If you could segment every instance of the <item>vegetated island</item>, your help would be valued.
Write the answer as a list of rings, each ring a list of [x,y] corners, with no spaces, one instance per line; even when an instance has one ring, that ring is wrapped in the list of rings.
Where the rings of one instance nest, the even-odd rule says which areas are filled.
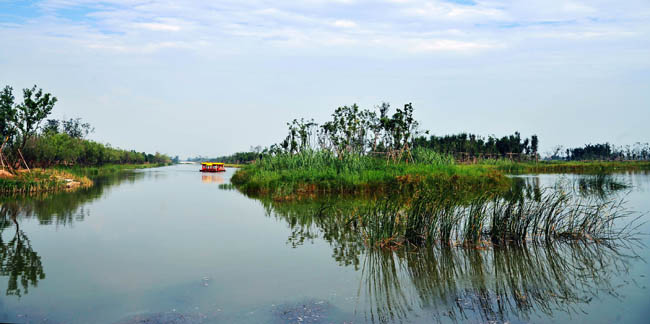
[[[0,195],[42,192],[65,190],[93,186],[91,178],[121,171],[160,166],[169,164],[173,161],[168,155],[157,153],[151,154],[114,148],[85,138],[94,131],[90,124],[82,122],[80,118],[72,118],[68,120],[47,119],[57,102],[57,98],[35,87],[23,89],[23,102],[16,103],[12,87],[6,86],[0,93],[0,133],[2,137],[0,149]]]
[[[288,124],[288,136],[281,142],[263,150],[259,147],[253,152],[235,154],[232,158],[254,157],[252,163],[246,164],[233,175],[231,182],[239,190],[251,196],[269,195],[278,200],[291,200],[303,197],[337,193],[352,194],[416,191],[425,188],[436,188],[440,191],[506,191],[511,180],[505,174],[520,173],[546,173],[557,172],[596,173],[620,170],[650,170],[650,145],[637,143],[634,147],[616,148],[608,144],[587,145],[583,148],[565,149],[557,146],[545,161],[540,159],[538,137],[522,138],[519,132],[499,138],[467,134],[436,136],[420,130],[418,121],[413,117],[413,107],[410,103],[392,113],[389,104],[384,103],[373,110],[361,109],[356,105],[339,107],[333,112],[331,120],[319,125],[312,120],[296,119]]]

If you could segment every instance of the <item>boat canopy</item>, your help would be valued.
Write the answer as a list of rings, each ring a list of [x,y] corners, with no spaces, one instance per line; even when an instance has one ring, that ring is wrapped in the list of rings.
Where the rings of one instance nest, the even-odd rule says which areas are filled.
[[[223,166],[224,164],[225,163],[213,162],[202,162],[201,165],[210,166]]]

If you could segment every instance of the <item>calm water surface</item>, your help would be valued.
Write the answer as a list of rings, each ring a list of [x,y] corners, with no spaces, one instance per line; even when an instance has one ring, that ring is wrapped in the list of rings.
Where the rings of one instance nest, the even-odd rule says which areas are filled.
[[[1,233],[0,321],[27,323],[392,323],[471,322],[551,323],[572,321],[590,323],[647,323],[650,316],[650,237],[641,235],[639,242],[621,242],[617,248],[570,243],[494,250],[424,249],[418,252],[365,250],[363,243],[328,223],[326,214],[310,215],[308,221],[296,211],[280,210],[232,190],[221,190],[219,184],[227,184],[234,170],[209,176],[196,171],[197,166],[182,165],[141,171],[103,179],[93,188],[79,192],[26,199],[3,200]],[[650,174],[620,174],[615,176],[632,187],[613,194],[626,197],[628,208],[640,212],[650,211]],[[551,187],[559,180],[577,178],[565,175],[522,176],[525,186]],[[650,225],[644,224],[639,230],[650,234]]]

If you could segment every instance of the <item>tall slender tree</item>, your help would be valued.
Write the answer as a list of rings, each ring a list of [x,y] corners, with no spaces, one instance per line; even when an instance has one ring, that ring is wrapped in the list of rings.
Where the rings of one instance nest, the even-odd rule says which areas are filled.
[[[20,131],[22,140],[20,147],[22,149],[24,148],[29,138],[35,134],[39,127],[41,122],[50,114],[58,99],[49,93],[44,93],[43,90],[34,85],[31,89],[27,88],[23,89],[23,102],[17,106],[17,127]]]

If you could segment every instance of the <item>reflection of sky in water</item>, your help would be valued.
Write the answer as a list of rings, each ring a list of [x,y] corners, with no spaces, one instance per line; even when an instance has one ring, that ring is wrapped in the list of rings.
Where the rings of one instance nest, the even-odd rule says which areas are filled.
[[[28,294],[17,276],[16,281],[23,297],[0,296],[0,321],[48,320],[53,323],[112,323],[137,314],[176,312],[196,320],[199,313],[214,321],[233,323],[286,323],[291,319],[286,310],[305,316],[290,305],[309,305],[334,322],[353,321],[398,322],[403,319],[417,323],[465,321],[479,322],[498,321],[548,323],[574,321],[643,323],[647,320],[650,271],[645,263],[629,255],[627,246],[615,250],[591,246],[560,244],[551,248],[535,246],[509,250],[424,249],[419,251],[367,251],[364,246],[325,217],[306,219],[300,211],[290,217],[268,217],[258,201],[247,198],[239,193],[201,184],[227,182],[233,171],[217,175],[198,174],[195,166],[174,166],[160,169],[139,171],[121,179],[108,179],[92,189],[66,195],[52,195],[22,203],[17,217],[21,231],[18,237],[12,221],[2,231],[2,252],[6,257],[20,252],[24,260],[41,260],[26,277],[37,278],[37,286],[28,282]],[[650,175],[622,174],[621,178],[634,186],[625,193],[631,209],[650,211],[647,195]],[[554,184],[561,175],[528,176],[530,185],[548,186]],[[641,238],[647,246],[635,248],[641,257],[650,260],[650,238]],[[5,271],[15,267],[5,256],[2,266]],[[11,278],[4,271],[0,286]],[[642,230],[650,232],[647,223]]]

